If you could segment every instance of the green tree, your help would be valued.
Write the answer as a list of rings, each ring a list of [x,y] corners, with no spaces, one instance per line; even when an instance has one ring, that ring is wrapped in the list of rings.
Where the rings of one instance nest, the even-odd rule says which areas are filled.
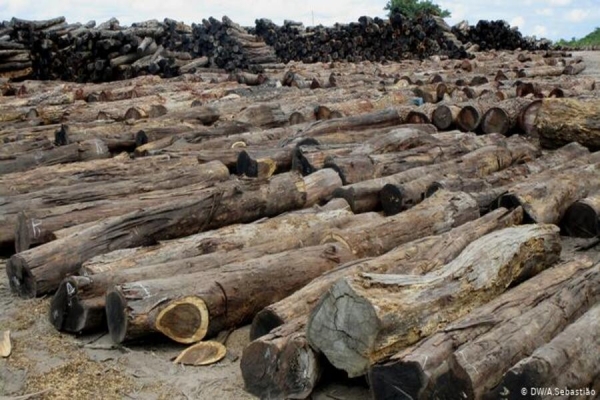
[[[390,14],[395,13],[400,13],[410,18],[412,18],[420,14],[429,14],[439,16],[444,18],[452,16],[448,10],[442,10],[439,5],[433,3],[429,0],[389,0],[384,9],[389,10]]]

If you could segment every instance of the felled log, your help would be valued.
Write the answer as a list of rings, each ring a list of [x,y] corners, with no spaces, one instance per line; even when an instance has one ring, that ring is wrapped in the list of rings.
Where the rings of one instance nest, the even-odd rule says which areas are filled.
[[[495,232],[473,242],[456,259],[440,269],[424,276],[367,274],[338,281],[320,301],[311,315],[307,327],[307,336],[311,345],[321,351],[334,366],[345,371],[352,377],[364,374],[371,365],[435,332],[446,324],[467,314],[468,309],[482,305],[505,291],[507,286],[521,281],[549,267],[558,260],[561,248],[558,229],[552,225],[528,225]],[[449,295],[454,299],[450,304],[446,300]],[[365,323],[356,324],[357,319]],[[399,315],[403,318],[393,318]]]
[[[435,142],[400,152],[394,152],[378,154],[351,155],[343,157],[338,157],[327,160],[325,165],[337,171],[345,185],[396,174],[410,169],[447,161],[488,145],[501,143],[503,139],[498,135],[475,136],[471,134],[455,133],[443,138],[436,134]],[[448,138],[451,140],[439,140]]]
[[[433,143],[438,141],[438,137],[432,137],[437,131],[433,125],[425,124],[402,124],[401,126],[383,135],[376,135],[360,144],[357,148],[352,151],[352,155],[375,154],[381,154],[401,151],[427,144]]]
[[[451,261],[471,242],[486,234],[495,230],[514,225],[518,225],[522,219],[522,210],[517,209],[512,212],[505,210],[499,209],[484,216],[454,227],[448,231],[436,229],[433,221],[429,231],[420,231],[421,237],[410,241],[411,237],[400,239],[397,247],[375,258],[357,263],[351,263],[323,275],[285,299],[267,307],[257,314],[252,323],[250,338],[254,340],[268,333],[273,329],[298,317],[307,316],[323,293],[327,291],[331,285],[340,278],[364,272],[374,273],[415,274],[422,274],[427,273]],[[412,209],[406,213],[404,221],[421,218],[424,210]],[[437,204],[432,206],[441,206]]]
[[[537,77],[558,76],[562,75],[565,71],[565,68],[562,66],[536,66],[538,67],[525,68],[518,71],[518,78],[533,78]]]
[[[345,156],[352,152],[360,145],[350,144],[335,145],[299,145],[294,148],[292,156],[292,164],[291,168],[302,173],[302,175],[308,175],[321,169],[326,166],[326,160],[332,157]],[[335,170],[333,166],[327,164],[327,167],[331,168]]]
[[[588,159],[590,155],[589,151],[584,147],[576,143],[572,143],[554,151],[543,155],[535,159],[514,165],[480,178],[465,178],[458,176],[450,176],[437,180],[430,184],[424,195],[428,197],[440,189],[445,189],[451,191],[464,191],[474,195],[474,192],[484,192],[492,188],[498,188],[501,194],[507,192],[510,186],[522,181],[527,178],[551,169],[556,173],[562,168],[569,168],[570,162],[574,160]],[[485,204],[486,209],[490,204],[492,200],[497,200],[497,196]]]
[[[111,156],[108,149],[104,143],[96,138],[79,144],[58,147],[48,150],[38,150],[31,153],[27,153],[19,155],[14,158],[8,157],[0,161],[0,175],[24,171],[41,166],[48,166],[67,163],[107,158]]]
[[[270,148],[253,150],[249,148],[248,150],[241,150],[237,158],[235,170],[238,175],[244,175],[250,177],[267,178],[275,173],[286,172],[290,170],[292,166],[293,152],[293,148]]]
[[[354,212],[370,211],[379,208],[381,204],[379,195],[382,188],[387,184],[400,185],[429,174],[444,173],[455,173],[467,177],[480,177],[505,168],[516,162],[526,159],[535,158],[539,152],[537,148],[518,137],[510,137],[504,144],[486,146],[453,160],[447,161],[442,163],[413,168],[403,172],[385,177],[373,179],[345,186],[337,190],[333,195],[346,199],[351,206]]]
[[[575,202],[566,210],[561,222],[561,226],[566,234],[573,237],[593,238],[600,234],[600,192],[595,192],[588,196]]]
[[[519,361],[528,357],[539,347],[547,343],[581,315],[596,304],[598,300],[598,293],[591,294],[585,285],[578,288],[579,292],[570,291],[565,294],[559,293],[557,297],[553,297],[541,302],[531,309],[511,320],[494,326],[491,330],[459,347],[448,361],[448,371],[441,375],[434,384],[434,391],[443,397],[445,393],[457,393],[457,389],[470,398],[478,398],[498,385],[501,381],[503,374]],[[590,273],[587,278],[598,284],[598,273],[596,268],[596,274]],[[581,379],[591,381],[592,377],[584,375]],[[591,326],[585,330],[596,331]],[[586,363],[586,358],[584,358],[579,362]],[[518,329],[526,325],[528,329]],[[563,373],[569,377],[571,373]]]
[[[350,221],[345,217],[351,217],[352,221],[356,219],[358,224],[363,220],[347,212],[349,208],[346,202],[335,199],[323,206],[316,206],[280,215],[257,223],[247,224],[235,224],[212,231],[203,232],[183,238],[161,242],[153,246],[149,246],[118,250],[95,257],[83,263],[80,274],[87,276],[137,267],[161,264],[202,255],[211,252],[232,250],[273,242],[280,235],[289,234],[293,231],[292,227],[297,227],[299,240],[308,243],[313,239],[313,232],[304,237],[304,230],[318,229],[320,223],[331,224],[338,223],[342,226]],[[377,214],[369,214],[368,218],[377,219]]]
[[[456,320],[444,329],[397,353],[388,360],[374,366],[368,371],[374,397],[379,400],[397,398],[400,392],[413,398],[426,398],[432,395],[433,384],[448,368],[448,363],[456,349],[486,333],[495,327],[511,321],[536,307],[539,303],[551,299],[555,302],[572,297],[573,304],[581,304],[597,280],[600,269],[589,260],[584,258],[562,263],[544,271],[502,294],[488,303],[474,309],[464,316]]]
[[[531,102],[531,100],[520,98],[514,98],[503,101],[492,107],[484,114],[481,123],[481,130],[485,133],[499,133],[503,135],[507,135],[513,132],[517,126],[519,120],[523,111]]]
[[[20,203],[25,211],[20,212],[15,230],[15,251],[20,252],[27,250],[33,245],[39,245],[56,239],[55,232],[68,227],[128,213],[138,209],[160,204],[182,196],[187,196],[189,192],[186,187],[201,184],[207,187],[214,183],[227,180],[229,176],[229,170],[221,162],[215,161],[202,165],[198,165],[192,173],[182,170],[178,171],[179,177],[184,178],[180,180],[170,174],[161,175],[157,174],[152,177],[155,184],[150,182],[144,187],[144,179],[117,182],[104,185],[78,185],[69,187],[69,194],[57,194],[55,190],[49,190],[39,196],[42,209],[34,204]],[[53,203],[61,205],[50,208],[42,208]]]
[[[322,359],[308,344],[305,334],[305,324],[309,313],[323,293],[327,291],[332,284],[340,278],[362,272],[411,273],[415,274],[426,273],[451,261],[473,240],[497,229],[519,223],[522,215],[519,211],[510,213],[499,212],[465,224],[441,235],[426,237],[403,245],[382,256],[361,262],[352,262],[339,267],[314,280],[306,286],[285,299],[261,311],[254,319],[251,337],[254,341],[247,346],[242,356],[241,367],[246,390],[259,397],[271,396],[275,398],[304,398],[313,390],[320,377],[319,373],[322,369]],[[260,375],[263,379],[255,379]]]
[[[519,205],[523,207],[529,221],[541,223],[551,223],[558,224],[569,207],[577,201],[586,197],[590,194],[600,190],[600,162],[583,167],[571,168],[559,173],[550,170],[550,175],[539,175],[514,186],[498,200],[499,206]]]
[[[600,121],[598,117],[600,114],[600,102],[596,100],[586,101],[574,99],[544,99],[538,113],[536,121],[536,129],[540,137],[540,142],[544,147],[551,148],[555,148],[573,141],[576,141],[594,151],[600,149]]]
[[[132,257],[112,261],[112,263],[102,265],[104,272],[90,274],[90,266],[83,267],[80,272],[81,276],[67,277],[61,284],[53,298],[50,308],[50,320],[57,329],[75,332],[98,330],[104,326],[105,318],[105,292],[113,285],[146,280],[164,278],[187,274],[214,271],[224,265],[252,260],[263,256],[301,247],[319,245],[319,232],[326,229],[347,227],[366,222],[367,218],[360,216],[353,217],[348,210],[332,210],[313,214],[301,213],[281,218],[277,217],[254,226],[239,226],[236,230],[225,228],[197,235],[194,249],[191,243],[172,243],[164,252],[158,252],[160,259],[150,258],[150,254],[137,254],[140,264]],[[164,254],[168,249],[170,253]]]
[[[12,291],[23,297],[31,297],[56,290],[63,278],[77,271],[82,262],[94,256],[113,250],[150,244],[158,240],[183,236],[237,222],[245,222],[314,204],[315,199],[326,200],[332,193],[331,187],[326,183],[335,179],[333,170],[324,170],[303,179],[295,173],[277,175],[267,183],[230,181],[208,188],[194,191],[192,186],[189,195],[165,205],[156,206],[107,219],[78,233],[12,256],[7,265],[7,271]],[[313,182],[323,183],[323,188]]]
[[[107,293],[106,300],[107,320],[112,340],[117,343],[143,336],[153,332],[160,332],[180,343],[193,343],[215,335],[221,331],[239,326],[251,320],[255,313],[266,306],[287,296],[324,272],[354,258],[351,252],[338,244],[326,244],[283,252],[237,264],[231,264],[221,268],[213,274],[205,273],[177,276],[161,280],[136,282],[118,286]],[[276,282],[271,289],[265,290],[266,282]],[[160,306],[155,304],[160,298]]]
[[[568,326],[548,343],[538,348],[528,357],[521,360],[506,373],[502,381],[492,393],[502,399],[513,399],[522,398],[522,388],[559,388],[564,391],[565,395],[582,396],[592,396],[592,385],[600,372],[600,368],[597,362],[600,356],[598,352],[600,341],[600,303],[587,311],[584,315]],[[550,393],[556,395],[555,389],[551,389]]]
[[[163,156],[132,159],[124,153],[113,158],[56,165],[45,167],[39,167],[34,170],[0,176],[0,195],[5,196],[27,193],[54,187],[70,186],[81,183],[88,183],[105,182],[117,179],[125,179],[140,175],[152,176],[157,173],[193,167],[198,165],[198,160],[193,157],[174,159]]]
[[[483,99],[481,100],[475,101],[463,106],[457,116],[456,123],[460,130],[468,132],[476,131],[480,125],[482,119],[485,114],[494,104],[488,99]]]
[[[568,65],[564,68],[563,73],[566,75],[577,75],[584,71],[586,68],[586,64],[583,62],[579,62],[577,63],[573,63],[569,65]]]
[[[542,105],[542,100],[537,99],[532,101],[532,102],[522,110],[519,120],[519,127],[522,132],[532,137],[538,137],[536,125],[536,120],[538,112]]]

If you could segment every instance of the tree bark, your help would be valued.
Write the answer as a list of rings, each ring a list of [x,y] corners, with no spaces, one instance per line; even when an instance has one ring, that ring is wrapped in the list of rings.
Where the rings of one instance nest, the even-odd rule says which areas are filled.
[[[600,102],[596,100],[587,101],[574,99],[544,99],[537,115],[536,124],[537,131],[540,136],[540,141],[543,146],[549,148],[556,148],[573,141],[576,141],[594,151],[600,150]]]
[[[600,357],[600,304],[597,304],[550,341],[536,350],[528,357],[523,359],[509,370],[498,387],[490,394],[499,399],[523,399],[521,388],[558,388],[571,391],[573,396],[592,396],[591,391],[592,385],[600,373],[600,365],[598,361]],[[529,390],[527,398],[542,398],[541,394],[532,396]]]
[[[597,279],[600,269],[587,259],[582,258],[572,261],[564,262],[546,270],[502,294],[488,303],[476,308],[444,329],[397,353],[388,360],[372,367],[369,372],[374,398],[380,400],[402,398],[430,398],[434,384],[447,369],[448,362],[457,348],[472,341],[501,324],[512,320],[537,306],[540,302],[552,298],[556,299],[583,296],[591,291]]]
[[[214,228],[237,222],[249,222],[265,216],[273,216],[283,212],[311,205],[306,199],[318,197],[325,198],[330,196],[331,188],[325,187],[322,192],[311,184],[322,175],[314,174],[303,180],[298,174],[290,173],[276,176],[267,183],[231,181],[219,184],[207,189],[196,190],[190,189],[190,195],[166,205],[156,206],[107,219],[83,231],[12,256],[7,265],[7,272],[12,291],[23,297],[32,297],[56,290],[64,277],[77,271],[82,262],[94,256],[118,249],[151,244],[159,240],[185,236],[207,229]]]
[[[324,244],[275,254],[240,263],[229,264],[212,273],[199,273],[169,278],[124,284],[110,290],[106,297],[107,318],[110,333],[114,342],[119,343],[155,332],[161,332],[179,343],[193,343],[215,335],[222,330],[237,327],[249,321],[262,308],[289,295],[323,273],[354,258],[351,252],[338,244]]]
[[[307,336],[311,344],[323,353],[334,366],[345,371],[352,377],[364,374],[371,365],[437,331],[446,324],[467,314],[469,309],[482,305],[504,292],[508,286],[526,279],[549,267],[558,260],[561,248],[559,230],[553,225],[530,225],[525,227],[508,228],[488,235],[470,244],[456,259],[440,269],[424,276],[367,274],[338,281],[320,301],[311,315],[307,327]],[[451,297],[453,302],[446,301]]]

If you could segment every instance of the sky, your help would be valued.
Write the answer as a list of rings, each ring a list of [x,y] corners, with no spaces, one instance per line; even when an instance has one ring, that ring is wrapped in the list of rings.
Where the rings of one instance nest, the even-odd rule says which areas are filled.
[[[46,19],[64,14],[68,22],[86,22],[93,19],[100,23],[114,16],[124,25],[150,19],[162,20],[167,17],[188,23],[197,22],[209,16],[219,18],[225,15],[244,26],[253,26],[256,18],[268,18],[280,25],[286,18],[302,22],[306,25],[331,25],[337,22],[351,22],[363,15],[385,17],[385,0],[241,0],[203,0],[195,2],[187,0],[0,0],[0,20],[8,20],[14,16],[25,19]],[[433,0],[442,7],[451,11],[453,17],[446,19],[451,25],[466,19],[473,25],[480,19],[496,20],[503,19],[515,26],[525,35],[531,35],[557,40],[561,38],[583,37],[600,25],[600,0]]]

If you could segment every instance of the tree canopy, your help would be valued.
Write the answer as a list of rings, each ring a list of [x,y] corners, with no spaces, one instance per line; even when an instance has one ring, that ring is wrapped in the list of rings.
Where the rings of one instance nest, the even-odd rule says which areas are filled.
[[[449,11],[441,9],[439,5],[433,3],[429,0],[389,0],[384,9],[390,11],[390,14],[399,13],[411,18],[415,17],[421,14],[427,14],[439,16],[444,18],[452,16]]]

